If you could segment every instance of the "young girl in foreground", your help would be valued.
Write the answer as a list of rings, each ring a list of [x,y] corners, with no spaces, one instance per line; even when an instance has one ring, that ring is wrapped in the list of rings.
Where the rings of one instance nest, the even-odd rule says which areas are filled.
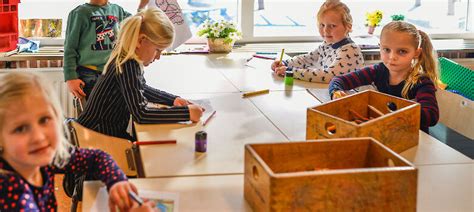
[[[80,173],[85,173],[105,183],[109,191],[109,201],[113,211],[117,205],[121,210],[128,210],[134,205],[128,196],[128,190],[136,191],[135,186],[128,182],[126,177],[109,155],[99,150],[75,148],[70,145],[66,139],[62,125],[63,116],[57,99],[50,86],[36,75],[23,73],[10,73],[0,77],[0,128],[0,211],[57,211],[57,204],[54,193],[54,174],[67,172]],[[152,210],[150,204],[146,204],[141,207],[133,209]]]
[[[343,3],[338,0],[327,0],[320,8],[317,14],[317,21],[319,32],[324,41],[317,49],[309,53],[297,56],[285,61],[274,61],[271,67],[276,74],[282,76],[287,71],[292,71],[296,79],[312,82],[323,83],[329,83],[333,77],[345,74],[360,68],[364,67],[364,62],[361,50],[349,37],[349,33],[352,29],[352,19],[349,8]]]
[[[173,42],[174,30],[173,25],[164,12],[155,8],[148,8],[125,20],[120,32],[118,41],[107,63],[102,76],[93,91],[83,112],[78,118],[78,122],[88,128],[104,134],[136,141],[134,136],[127,132],[131,114],[133,121],[140,123],[171,123],[190,120],[194,122],[199,121],[202,114],[202,108],[196,105],[191,104],[186,100],[179,97],[151,87],[146,84],[143,74],[143,68],[156,60],[160,59],[161,51],[169,46]],[[169,108],[151,108],[147,106],[149,102],[172,106]]]
[[[375,84],[378,91],[395,96],[402,97],[408,99],[413,99],[421,105],[421,130],[428,132],[429,126],[433,126],[437,123],[439,116],[438,106],[435,94],[436,88],[434,83],[438,78],[438,73],[436,56],[430,39],[427,34],[419,30],[413,25],[407,22],[395,21],[386,25],[382,30],[380,41],[380,54],[383,62],[372,66],[369,66],[351,73],[333,78],[329,86],[329,93],[332,98],[338,98],[346,95],[344,91],[364,85]]]

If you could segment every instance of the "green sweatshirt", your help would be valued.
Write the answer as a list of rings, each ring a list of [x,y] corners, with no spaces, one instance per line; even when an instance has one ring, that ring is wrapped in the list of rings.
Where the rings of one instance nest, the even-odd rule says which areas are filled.
[[[118,35],[119,23],[126,18],[131,15],[118,5],[110,3],[104,6],[92,5],[87,3],[77,7],[70,12],[68,17],[66,33],[66,37],[64,45],[64,72],[65,80],[77,79],[78,75],[75,70],[79,66],[96,66],[98,73],[102,71],[110,55]]]

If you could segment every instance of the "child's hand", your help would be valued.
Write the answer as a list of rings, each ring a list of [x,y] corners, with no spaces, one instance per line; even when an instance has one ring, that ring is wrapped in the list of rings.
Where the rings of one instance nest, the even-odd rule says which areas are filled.
[[[69,89],[72,94],[78,98],[82,98],[86,96],[86,95],[83,90],[82,87],[86,85],[85,84],[81,79],[75,79],[71,80],[67,80],[67,84]]]
[[[185,106],[190,104],[192,103],[187,100],[179,97],[177,97],[174,101],[173,105],[176,106]]]
[[[188,106],[190,113],[190,120],[195,123],[196,122],[200,121],[201,115],[202,117],[203,109],[203,108],[197,105],[196,105],[190,104],[192,105],[188,105]]]
[[[148,4],[149,0],[140,0],[140,2],[138,8],[139,10],[142,9]]]
[[[278,67],[282,66],[283,65],[284,67],[284,63],[280,63],[280,60],[276,60],[272,63],[271,68],[275,73],[275,69]]]
[[[275,71],[273,72],[279,76],[284,76],[287,69],[288,68],[284,65],[277,67]]]
[[[347,96],[347,95],[348,94],[343,91],[338,90],[340,91],[335,91],[333,94],[332,99],[337,99],[342,97]]]
[[[109,192],[109,207],[112,212],[114,212],[116,208],[117,207],[118,207],[120,211],[125,211],[129,210],[132,206],[133,204],[133,200],[131,200],[129,196],[128,191],[131,190],[137,193],[137,189],[136,188],[133,184],[127,181],[116,182],[110,189]]]
[[[128,211],[133,212],[143,212],[158,211],[158,210],[155,206],[153,201],[146,201],[145,199],[145,203],[140,206],[135,202],[131,209]]]

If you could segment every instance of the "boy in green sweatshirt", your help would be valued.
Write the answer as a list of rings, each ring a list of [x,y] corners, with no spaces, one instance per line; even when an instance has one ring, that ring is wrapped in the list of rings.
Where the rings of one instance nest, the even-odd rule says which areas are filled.
[[[64,47],[64,72],[65,80],[71,93],[75,96],[81,99],[89,96],[108,59],[117,38],[119,27],[119,23],[131,15],[120,6],[116,4],[110,3],[106,0],[90,0],[90,2],[79,6],[72,10],[69,14],[67,23],[66,36]],[[149,0],[140,0],[138,10],[142,9],[147,5]]]

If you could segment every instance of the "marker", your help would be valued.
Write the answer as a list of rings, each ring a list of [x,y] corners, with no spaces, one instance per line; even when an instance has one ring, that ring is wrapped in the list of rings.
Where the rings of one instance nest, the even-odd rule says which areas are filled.
[[[139,204],[140,207],[144,202],[143,199],[140,198],[136,193],[131,190],[129,190],[128,193],[131,198]]]
[[[216,113],[216,110],[214,110],[208,118],[204,121],[203,126],[207,125],[207,124],[210,120]]]
[[[157,141],[138,141],[134,142],[135,144],[139,146],[144,145],[149,145],[166,144],[175,144],[178,142],[175,140],[159,140]]]
[[[263,90],[255,91],[251,92],[243,93],[242,97],[248,97],[257,95],[269,93],[269,89],[265,89]]]
[[[284,47],[281,52],[279,63],[280,65],[282,62],[283,57],[284,53],[284,49],[285,51]]]

